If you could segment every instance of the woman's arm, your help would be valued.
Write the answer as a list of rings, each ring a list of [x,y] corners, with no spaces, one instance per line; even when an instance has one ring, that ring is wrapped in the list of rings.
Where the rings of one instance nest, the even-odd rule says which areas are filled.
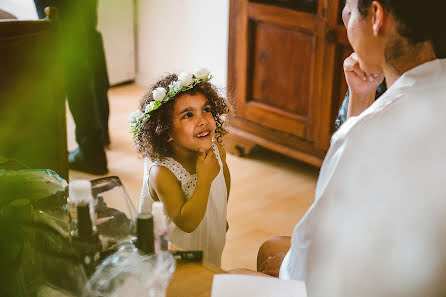
[[[380,96],[386,91],[386,85],[382,74],[372,74],[368,75],[361,70],[358,58],[355,53],[354,53],[344,60],[344,70],[345,76],[349,89],[345,96],[337,117],[335,124],[336,128],[339,128],[349,117],[358,115],[367,108]]]

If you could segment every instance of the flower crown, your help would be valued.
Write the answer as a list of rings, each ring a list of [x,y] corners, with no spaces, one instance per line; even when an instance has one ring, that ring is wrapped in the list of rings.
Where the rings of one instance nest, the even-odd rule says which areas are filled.
[[[168,90],[162,87],[157,88],[151,92],[154,100],[145,106],[144,112],[137,110],[131,113],[128,119],[130,126],[130,130],[133,134],[133,138],[136,139],[139,132],[140,132],[142,124],[151,117],[151,113],[158,109],[163,104],[171,100],[179,93],[193,88],[194,86],[203,81],[207,82],[213,77],[206,68],[202,68],[191,73],[183,72],[178,76],[178,80],[171,83]]]

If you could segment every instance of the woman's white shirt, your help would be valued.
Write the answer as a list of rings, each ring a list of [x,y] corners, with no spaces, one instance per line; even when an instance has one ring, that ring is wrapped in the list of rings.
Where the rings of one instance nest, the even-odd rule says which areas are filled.
[[[323,163],[318,180],[314,203],[296,226],[292,236],[291,247],[281,266],[279,277],[283,279],[306,280],[306,272],[309,268],[308,255],[312,248],[312,239],[318,224],[325,219],[321,213],[326,213],[327,209],[335,210],[338,204],[362,201],[364,205],[371,202],[381,204],[385,207],[395,207],[400,203],[407,203],[428,197],[433,201],[445,200],[443,196],[446,192],[446,183],[444,179],[446,167],[446,59],[441,60],[437,59],[423,64],[406,72],[372,105],[357,117],[349,118],[332,137],[331,144]],[[363,208],[357,211],[367,211]]]

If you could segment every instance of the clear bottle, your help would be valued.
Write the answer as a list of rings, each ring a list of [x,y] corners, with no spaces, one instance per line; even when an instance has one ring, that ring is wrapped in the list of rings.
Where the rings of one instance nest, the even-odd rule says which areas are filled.
[[[88,180],[77,180],[70,182],[69,187],[68,207],[70,223],[70,237],[73,250],[84,266],[87,274],[89,277],[94,272],[100,260],[100,254],[102,250],[102,246],[95,225],[95,215],[91,184]]]
[[[167,217],[164,211],[164,207],[162,202],[154,202],[152,206],[152,214],[154,218],[154,228],[155,248],[155,252],[157,253],[169,250],[169,235],[168,222]]]
[[[91,219],[90,204],[83,201],[77,204],[77,228],[76,232],[72,238],[72,246],[74,251],[82,262],[86,270],[88,276],[92,275],[100,261],[100,256],[102,249],[101,243],[99,238],[98,233],[95,229]]]
[[[95,229],[94,211],[91,184],[88,180],[75,180],[69,183],[69,196],[67,200],[69,216],[69,222],[70,234],[71,238],[76,235],[78,228],[77,223],[78,225],[77,205],[82,202],[89,203],[89,211],[93,227]]]

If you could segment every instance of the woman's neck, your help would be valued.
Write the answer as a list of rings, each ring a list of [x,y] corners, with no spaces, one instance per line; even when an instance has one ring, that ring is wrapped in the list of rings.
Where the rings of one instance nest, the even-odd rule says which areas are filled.
[[[420,65],[425,63],[437,59],[431,43],[429,42],[425,42],[414,46],[407,46],[403,49],[400,49],[400,53],[404,54],[396,58],[388,58],[383,68],[383,72],[386,79],[386,83],[388,88],[394,84],[396,80],[400,77],[406,72]]]

